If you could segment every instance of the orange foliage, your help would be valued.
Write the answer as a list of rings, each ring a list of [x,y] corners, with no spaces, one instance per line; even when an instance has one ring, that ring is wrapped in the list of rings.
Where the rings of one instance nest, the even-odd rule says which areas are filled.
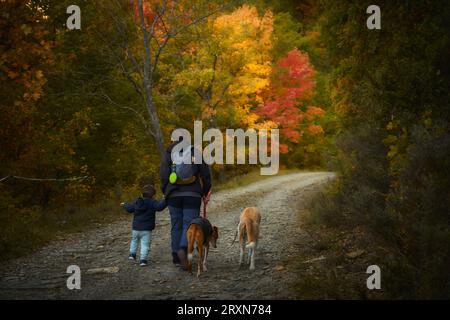
[[[310,64],[308,55],[299,51],[297,48],[288,53],[286,57],[280,59],[276,64],[273,70],[270,86],[263,92],[264,102],[256,111],[262,117],[276,123],[281,130],[281,137],[290,142],[297,143],[303,134],[300,126],[305,120],[310,122],[324,114],[324,110],[318,107],[312,106],[307,107],[305,112],[301,109],[310,98],[314,95],[315,83],[314,79],[315,71],[314,67]],[[318,134],[323,131],[321,127],[317,125],[309,125],[307,132],[311,134]],[[287,145],[279,151],[287,153]]]

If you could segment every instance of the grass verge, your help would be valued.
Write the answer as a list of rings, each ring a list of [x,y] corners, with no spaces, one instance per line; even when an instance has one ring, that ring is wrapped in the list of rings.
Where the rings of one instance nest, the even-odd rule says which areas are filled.
[[[343,224],[335,224],[331,225],[312,209],[316,202],[323,200],[324,194],[312,191],[303,194],[299,200],[298,209],[298,221],[302,230],[302,234],[298,238],[299,254],[292,263],[298,275],[297,281],[293,284],[297,299],[384,299],[386,296],[382,286],[381,290],[368,290],[367,285],[367,279],[370,275],[366,273],[368,266],[386,261],[389,257],[377,241],[370,236],[363,227],[350,228]]]

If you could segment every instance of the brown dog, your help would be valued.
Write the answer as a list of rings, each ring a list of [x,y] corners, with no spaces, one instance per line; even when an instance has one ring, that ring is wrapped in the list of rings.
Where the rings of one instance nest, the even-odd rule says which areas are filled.
[[[256,207],[249,207],[245,208],[241,214],[237,232],[239,236],[240,250],[240,255],[239,264],[242,264],[243,261],[244,249],[248,249],[248,258],[247,263],[250,263],[250,270],[255,270],[255,252],[257,245],[259,237],[260,225],[261,219],[261,215],[259,211]],[[247,242],[246,246],[245,244],[246,240]]]
[[[188,270],[192,275],[192,265],[194,245],[195,243],[197,248],[198,254],[198,266],[197,277],[199,277],[202,272],[207,270],[206,266],[206,262],[209,250],[210,242],[214,248],[217,248],[218,230],[217,226],[212,226],[210,222],[206,219],[200,217],[193,220],[189,226],[186,233],[188,242]]]

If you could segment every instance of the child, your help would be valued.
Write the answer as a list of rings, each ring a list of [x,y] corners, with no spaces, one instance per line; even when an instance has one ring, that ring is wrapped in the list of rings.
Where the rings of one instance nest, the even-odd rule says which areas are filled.
[[[137,198],[134,203],[121,203],[121,205],[128,213],[134,213],[132,228],[132,238],[130,246],[130,250],[129,259],[135,261],[137,252],[138,242],[140,242],[140,266],[147,266],[147,258],[150,248],[152,231],[155,227],[155,215],[156,211],[161,211],[167,207],[165,199],[158,201],[154,199],[155,191],[154,187],[150,185],[147,185],[142,188],[142,197]]]

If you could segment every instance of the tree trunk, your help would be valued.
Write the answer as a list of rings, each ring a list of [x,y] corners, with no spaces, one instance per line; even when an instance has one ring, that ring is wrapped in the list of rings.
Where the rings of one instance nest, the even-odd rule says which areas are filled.
[[[153,97],[150,89],[146,87],[146,107],[150,116],[151,123],[153,128],[154,137],[156,145],[160,158],[162,160],[165,152],[164,143],[164,139],[160,124],[158,115],[157,114],[156,106],[154,104]]]
[[[150,36],[153,36],[153,34],[150,35],[148,31],[145,23],[143,5],[143,1],[139,0],[138,3],[141,29],[144,37],[143,42],[145,51],[144,54],[144,59],[143,82],[145,94],[145,102],[147,110],[149,114],[151,123],[153,130],[153,134],[159,155],[160,155],[160,159],[163,159],[164,153],[164,140],[158,115],[157,114],[156,106],[154,104],[152,88],[153,86],[152,80],[153,75],[152,60],[152,55],[150,45]],[[158,62],[154,61],[155,65]]]

